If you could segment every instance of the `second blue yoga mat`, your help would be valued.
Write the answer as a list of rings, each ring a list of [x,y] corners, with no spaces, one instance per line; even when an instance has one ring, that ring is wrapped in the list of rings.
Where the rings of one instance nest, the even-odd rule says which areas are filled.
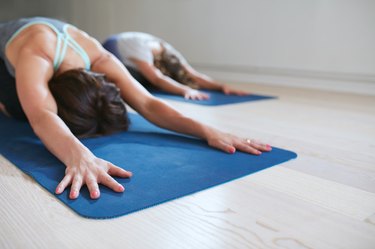
[[[208,94],[209,94],[210,98],[206,100],[194,100],[186,99],[182,96],[171,94],[166,92],[160,91],[153,89],[148,89],[152,94],[160,98],[168,99],[176,101],[183,102],[200,105],[211,106],[217,106],[231,104],[241,103],[246,102],[273,99],[277,97],[272,96],[253,94],[243,96],[231,95],[227,95],[222,92],[217,91],[199,90]],[[117,39],[116,40],[117,35],[113,35],[113,36],[103,43],[103,47],[112,53],[116,57],[121,60],[120,54],[118,50]],[[129,71],[136,79],[140,77],[139,82],[147,81],[141,74],[132,68],[128,68]],[[151,85],[148,82],[147,85]]]
[[[155,96],[166,99],[183,102],[201,105],[212,106],[218,106],[223,105],[240,103],[254,101],[270,99],[274,99],[276,97],[263,95],[251,94],[242,96],[232,95],[227,95],[221,92],[217,91],[199,90],[206,93],[211,97],[206,100],[197,100],[185,99],[184,97],[163,92],[162,91],[152,90],[151,93]]]
[[[108,136],[81,140],[85,145],[97,156],[133,172],[134,176],[130,179],[118,179],[126,188],[125,193],[116,193],[101,185],[101,198],[97,200],[91,200],[86,186],[82,189],[80,197],[75,200],[69,200],[67,191],[60,195],[55,195],[54,191],[58,183],[64,176],[65,166],[48,152],[27,123],[16,121],[0,115],[0,153],[24,172],[29,175],[63,203],[80,215],[90,218],[111,218],[131,213],[140,210],[218,185],[295,158],[296,153],[274,147],[271,153],[263,153],[260,157],[238,152],[232,155],[211,148],[203,141],[162,130],[151,124],[138,115],[130,114],[132,123],[130,131]]]

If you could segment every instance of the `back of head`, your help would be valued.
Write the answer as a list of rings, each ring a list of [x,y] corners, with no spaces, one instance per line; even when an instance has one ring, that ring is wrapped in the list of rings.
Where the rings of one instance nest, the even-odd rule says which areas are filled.
[[[65,72],[54,77],[49,81],[49,87],[56,101],[58,109],[58,114],[61,118],[75,135],[81,137],[86,137],[109,134],[128,129],[129,123],[126,107],[120,95],[119,89],[112,83],[107,82],[104,75],[88,72],[82,69],[74,69]]]

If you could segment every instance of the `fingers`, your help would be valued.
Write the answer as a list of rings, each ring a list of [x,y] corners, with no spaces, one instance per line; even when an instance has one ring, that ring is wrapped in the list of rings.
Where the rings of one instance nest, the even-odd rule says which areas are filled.
[[[255,148],[261,151],[271,151],[272,149],[272,148],[269,144],[265,144],[260,142],[256,140],[250,140],[250,145]],[[246,141],[247,145],[249,141]]]
[[[67,168],[65,177],[61,181],[56,188],[55,193],[60,195],[67,187],[67,186],[71,185],[69,196],[70,199],[74,199],[78,198],[80,190],[82,185],[86,184],[92,199],[96,199],[100,197],[100,192],[98,182],[108,187],[117,192],[123,192],[125,188],[110,176],[111,175],[127,178],[132,176],[132,172],[123,169],[103,160],[99,161],[102,163],[100,168],[86,168],[86,170],[77,170],[77,168]]]
[[[239,142],[241,143],[236,144],[236,147],[240,150],[244,152],[245,152],[256,155],[261,155],[262,153],[261,151],[254,147],[253,147],[250,145],[243,142]]]
[[[250,94],[244,91],[234,90],[226,90],[228,91],[224,92],[225,94],[230,95],[234,95],[243,96],[248,95]]]
[[[103,171],[98,177],[97,179],[93,177],[87,177],[86,184],[88,188],[90,193],[90,197],[93,199],[96,199],[100,197],[100,193],[98,183],[100,183],[110,188],[114,191],[118,192],[122,192],[124,191],[124,187],[111,177],[108,173]],[[110,164],[110,169],[109,171],[115,175],[122,177],[131,177],[133,173],[123,170],[123,169],[113,165],[113,164],[108,163]]]
[[[216,140],[212,142],[209,142],[209,145],[231,154],[235,153],[236,149],[234,146],[222,140]]]
[[[209,99],[209,95],[205,93],[200,93],[200,96],[201,100],[205,100]]]
[[[109,175],[107,174],[105,174],[101,176],[99,180],[100,183],[110,188],[114,191],[118,192],[122,192],[124,191],[124,187],[115,180]]]
[[[73,177],[69,174],[68,173],[58,185],[56,188],[55,193],[57,194],[61,194],[65,189],[68,185],[70,185],[72,178]]]
[[[242,96],[249,95],[250,93],[246,91],[233,89],[227,86],[224,86],[222,90],[224,94],[229,95],[235,95]]]
[[[258,155],[262,154],[262,152],[267,152],[272,150],[272,148],[270,145],[262,143],[256,140],[250,139],[243,139],[245,140],[240,140],[240,142],[237,142],[236,147],[242,151],[253,154]]]
[[[264,152],[267,152],[272,150],[271,146],[267,144],[262,143],[258,141],[249,139],[241,139],[235,136],[234,136],[227,134],[221,134],[222,138],[210,139],[209,138],[208,142],[210,146],[215,147],[228,153],[234,154],[237,149],[244,152],[256,155],[261,155],[263,151]]]
[[[132,176],[132,172],[128,171],[125,170],[121,168],[110,163],[109,162],[109,167],[108,174],[114,176],[122,177],[124,178],[128,178]]]
[[[82,186],[82,177],[78,175],[73,178],[73,180],[69,197],[71,199],[75,199],[79,196],[79,192]]]
[[[100,197],[100,193],[99,188],[97,181],[94,177],[91,177],[86,180],[86,184],[88,188],[90,194],[90,198],[94,199],[98,199]]]
[[[60,194],[65,190],[68,185],[72,184],[69,196],[70,199],[76,199],[79,195],[80,190],[82,186],[83,181],[81,176],[75,176],[73,182],[72,179],[72,175],[68,173],[58,185],[55,191],[56,194]],[[95,179],[89,178],[86,182],[86,186],[87,184],[90,193],[90,197],[94,199],[98,198],[100,195],[99,189]]]
[[[185,99],[198,100],[205,100],[209,99],[209,95],[205,93],[197,91],[198,90],[195,90],[187,92],[184,96]]]
[[[198,100],[203,100],[206,99],[202,96],[198,95],[193,95],[187,94],[189,95],[185,95],[185,99]]]

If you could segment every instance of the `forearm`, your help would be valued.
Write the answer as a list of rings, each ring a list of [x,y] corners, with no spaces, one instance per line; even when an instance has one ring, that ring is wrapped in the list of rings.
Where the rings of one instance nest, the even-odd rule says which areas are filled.
[[[200,73],[195,72],[191,77],[192,77],[194,82],[196,82],[199,86],[199,87],[204,89],[215,90],[219,91],[223,90],[223,84],[217,82],[208,76]]]
[[[241,90],[232,89],[232,88],[225,84],[220,83],[214,80],[208,76],[204,74],[200,73],[196,71],[190,67],[187,67],[188,72],[192,78],[194,82],[198,84],[200,88],[205,89],[212,90],[221,91],[225,94],[232,94],[241,96],[250,94],[249,93],[249,92]]]
[[[163,75],[160,75],[160,76],[154,79],[151,83],[161,90],[174,94],[183,96],[190,88],[177,82],[171,78],[167,76]]]
[[[205,89],[213,90],[222,91],[224,85],[214,80],[210,77],[204,74],[197,71],[188,64],[184,64],[184,67],[187,72],[194,82],[199,85],[200,88]]]
[[[189,135],[207,140],[211,134],[214,129],[204,124],[183,115],[165,103],[155,98],[148,102],[141,114],[147,119],[151,122],[162,128]]]
[[[70,131],[63,121],[55,114],[49,111],[46,111],[40,114],[39,114],[36,120],[31,122],[32,127],[37,136],[39,137],[48,150],[67,166],[72,165],[78,162],[83,158],[91,156],[92,154]]]

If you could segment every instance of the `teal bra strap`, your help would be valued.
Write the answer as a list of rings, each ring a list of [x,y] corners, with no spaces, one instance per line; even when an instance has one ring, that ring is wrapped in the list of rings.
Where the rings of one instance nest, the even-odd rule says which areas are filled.
[[[64,42],[61,52],[56,50],[55,58],[56,62],[56,64],[54,63],[55,72],[58,68],[59,68],[65,57],[66,52],[68,44],[69,44],[67,40],[65,35],[58,34],[58,43],[62,40],[63,44]]]
[[[91,66],[90,58],[89,57],[84,49],[72,38],[71,37],[67,31],[67,29],[69,25],[65,25],[64,28],[64,33],[66,38],[65,42],[66,41],[73,50],[80,55],[83,60],[85,64],[85,68],[86,70],[90,70]]]
[[[61,42],[62,38],[60,33],[57,33],[57,42],[56,46],[55,55],[53,63],[54,71],[58,71],[57,70],[59,66],[59,62],[58,62],[59,60],[58,55],[60,54],[61,46]]]

